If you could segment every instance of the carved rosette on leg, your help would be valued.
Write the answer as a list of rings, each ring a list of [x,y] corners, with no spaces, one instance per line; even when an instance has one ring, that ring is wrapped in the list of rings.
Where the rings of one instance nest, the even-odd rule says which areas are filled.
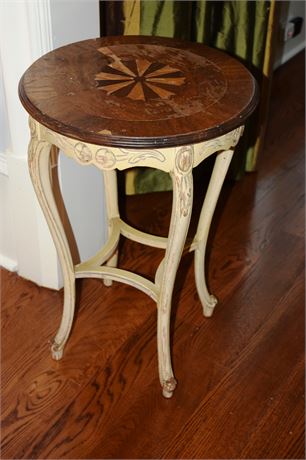
[[[190,146],[184,146],[177,151],[176,158],[176,170],[180,174],[176,174],[175,178],[178,183],[177,186],[178,186],[180,207],[180,212],[183,216],[187,216],[190,209],[191,204],[192,200],[192,186],[194,185],[190,184],[189,175],[191,173],[193,166],[193,148]]]
[[[170,226],[162,276],[160,286],[160,293],[158,301],[158,347],[159,373],[163,396],[167,398],[171,397],[176,386],[176,381],[173,374],[170,350],[170,320],[172,295],[177,269],[181,258],[189,226],[192,208],[193,190],[192,172],[193,164],[193,146],[180,147],[176,152],[174,169],[170,173],[172,178],[173,186],[173,200]]]

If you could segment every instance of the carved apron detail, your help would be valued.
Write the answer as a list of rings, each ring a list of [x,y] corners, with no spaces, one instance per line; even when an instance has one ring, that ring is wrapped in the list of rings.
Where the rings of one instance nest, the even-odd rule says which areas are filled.
[[[202,155],[209,153],[215,153],[219,151],[226,150],[235,147],[243,133],[244,129],[244,126],[241,126],[226,134],[221,136],[204,142],[202,151]]]
[[[154,167],[155,165],[152,161],[157,163],[156,165],[158,168],[158,163],[166,163],[166,156],[162,151],[154,149],[141,149],[137,150],[133,149],[117,148],[110,148],[92,144],[87,144],[82,142],[51,131],[43,126],[38,124],[30,117],[29,121],[32,137],[37,137],[38,127],[41,130],[40,135],[44,137],[51,143],[55,145],[66,154],[74,159],[82,165],[87,165],[92,164],[103,170],[109,170],[122,167],[125,163],[127,167],[139,164]],[[166,169],[164,167],[160,169]]]

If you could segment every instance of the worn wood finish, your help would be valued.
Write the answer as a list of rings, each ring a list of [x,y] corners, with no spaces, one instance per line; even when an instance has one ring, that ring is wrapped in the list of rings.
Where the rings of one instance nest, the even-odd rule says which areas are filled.
[[[100,38],[80,42],[57,49],[40,58],[25,73],[20,83],[19,92],[22,103],[31,116],[49,129],[73,138],[96,144],[125,147],[152,148],[190,144],[219,136],[242,125],[258,103],[257,86],[251,74],[238,61],[223,53],[200,44],[159,37],[122,36]]]
[[[106,288],[100,281],[88,279],[77,283],[79,312],[64,362],[54,362],[49,355],[49,338],[54,334],[61,315],[63,293],[44,289],[3,270],[1,279],[2,317],[2,458],[51,458],[216,458],[304,459],[304,148],[305,130],[304,107],[304,58],[299,55],[277,71],[273,81],[271,109],[265,149],[260,161],[258,174],[251,174],[235,185],[226,183],[213,221],[214,239],[208,245],[210,285],[219,295],[220,304],[212,319],[203,319],[195,287],[191,254],[183,256],[175,298],[176,304],[173,320],[173,363],[179,383],[171,402],[161,398],[157,383],[156,312],[154,303],[146,296],[128,286],[114,284],[113,289]],[[169,225],[171,206],[171,193],[127,197],[121,205],[121,213],[129,222],[142,230],[165,236]],[[163,251],[126,240],[121,246],[120,266],[154,278],[154,273],[163,256]],[[196,174],[194,201],[200,210],[203,198],[204,177]]]

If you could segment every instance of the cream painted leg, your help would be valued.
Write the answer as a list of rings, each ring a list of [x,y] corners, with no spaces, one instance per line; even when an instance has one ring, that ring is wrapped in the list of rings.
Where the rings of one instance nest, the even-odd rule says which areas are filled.
[[[197,291],[203,307],[203,312],[204,316],[209,317],[213,314],[213,310],[217,303],[216,297],[210,294],[208,291],[205,278],[205,256],[207,240],[212,219],[219,195],[227,172],[233,155],[233,150],[229,150],[221,152],[217,155],[213,171],[202,208],[197,230],[192,246],[195,248],[195,276]]]
[[[188,168],[186,173],[178,168],[171,174],[173,185],[173,197],[172,212],[167,246],[162,271],[160,274],[160,291],[158,303],[158,329],[157,333],[158,349],[159,371],[160,381],[163,391],[163,396],[167,398],[171,397],[176,386],[176,381],[173,374],[171,362],[170,345],[170,321],[172,294],[178,266],[181,258],[189,226],[192,208],[193,188],[192,172],[187,163],[183,166]],[[192,166],[192,157],[190,159],[191,163]]]
[[[118,202],[117,179],[117,174],[116,170],[111,170],[109,171],[103,171],[104,184],[105,190],[106,203],[108,219],[108,236],[109,238],[113,228],[112,219],[119,216]],[[110,267],[117,267],[118,257],[118,249],[116,248],[114,252],[107,262],[106,265]],[[108,278],[103,279],[104,285],[108,287],[112,285],[112,280]]]
[[[64,280],[64,303],[62,319],[59,329],[54,339],[51,349],[53,359],[58,360],[62,358],[64,346],[69,336],[73,320],[75,304],[75,282],[74,269],[69,247],[54,198],[50,178],[49,170],[51,149],[52,145],[46,142],[38,140],[32,132],[32,138],[30,142],[28,156],[30,173],[34,188],[38,199],[46,219],[55,244],[60,261]]]

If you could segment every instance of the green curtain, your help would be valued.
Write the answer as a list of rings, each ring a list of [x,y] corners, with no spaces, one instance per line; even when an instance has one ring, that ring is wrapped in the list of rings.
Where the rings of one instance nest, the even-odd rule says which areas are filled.
[[[102,14],[106,18],[107,10],[114,15],[114,4],[121,13],[118,33],[131,33],[124,27],[124,23],[134,24],[133,34],[136,30],[139,34],[173,37],[200,42],[224,50],[242,61],[251,71],[261,87],[264,81],[263,74],[270,6],[271,2],[267,1],[209,1],[141,0],[126,0],[122,2],[103,2]],[[238,178],[244,174],[247,162],[252,163],[250,159],[254,153],[254,148],[259,130],[258,110],[247,123],[244,135],[234,156],[231,169],[231,176]],[[158,190],[164,190],[171,189],[171,182],[168,175],[159,171],[149,169],[140,171],[133,175],[133,179],[136,193]],[[127,11],[126,3],[130,3]]]

